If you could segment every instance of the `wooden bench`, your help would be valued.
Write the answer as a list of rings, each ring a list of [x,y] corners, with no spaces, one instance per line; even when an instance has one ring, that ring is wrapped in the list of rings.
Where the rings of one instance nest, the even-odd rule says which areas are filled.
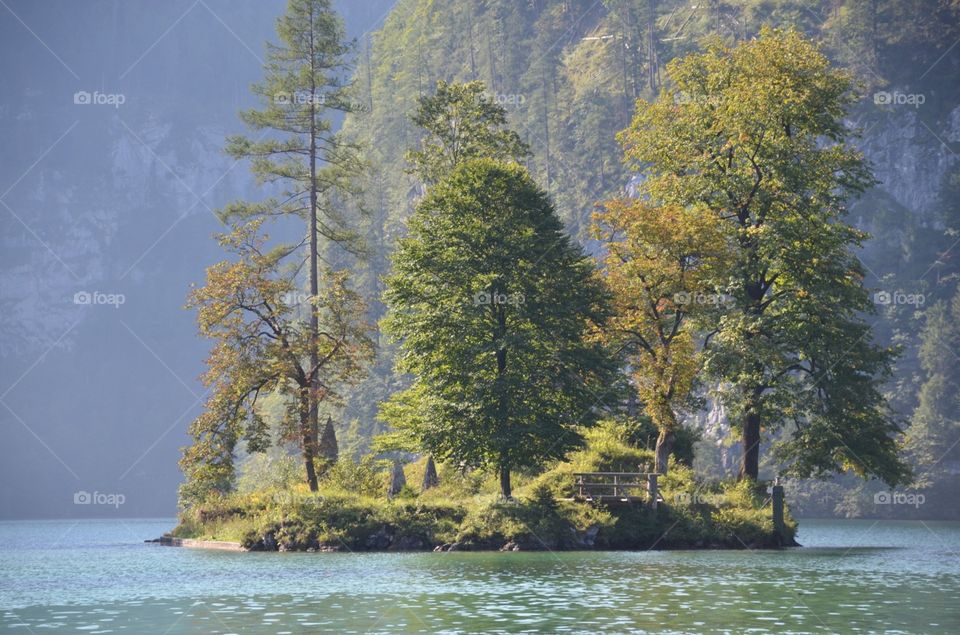
[[[640,502],[647,503],[651,508],[656,509],[659,498],[657,486],[658,473],[634,472],[586,472],[584,473],[574,473],[575,500],[603,503],[627,503]]]

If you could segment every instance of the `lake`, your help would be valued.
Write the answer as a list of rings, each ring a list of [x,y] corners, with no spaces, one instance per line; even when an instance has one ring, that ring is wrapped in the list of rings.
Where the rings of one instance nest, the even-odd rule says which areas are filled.
[[[166,547],[141,542],[172,528],[172,519],[0,522],[0,630],[12,633],[287,633],[499,632],[804,633],[960,633],[960,523],[802,520],[799,538],[805,547],[777,552],[719,551],[662,551],[644,552],[335,554],[218,552]]]

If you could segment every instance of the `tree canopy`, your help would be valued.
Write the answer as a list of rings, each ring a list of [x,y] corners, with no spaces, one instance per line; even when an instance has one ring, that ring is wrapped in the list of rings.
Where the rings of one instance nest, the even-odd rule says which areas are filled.
[[[741,478],[757,479],[762,428],[771,431],[791,422],[795,431],[778,449],[787,469],[801,477],[846,470],[896,483],[905,479],[906,469],[897,456],[898,427],[879,389],[890,373],[894,352],[874,344],[862,314],[874,309],[855,250],[867,236],[844,221],[848,200],[873,183],[867,164],[849,142],[855,135],[843,119],[855,95],[850,75],[833,68],[816,46],[797,32],[764,28],[758,37],[731,47],[715,40],[703,52],[672,61],[667,70],[673,85],[652,102],[638,100],[636,118],[621,135],[629,162],[644,174],[640,193],[654,206],[706,206],[735,237],[736,255],[732,265],[713,285],[732,297],[723,307],[719,330],[707,350],[706,368],[720,383],[719,393],[742,436]]]
[[[396,370],[413,375],[413,386],[393,396],[381,412],[398,434],[440,458],[468,467],[494,467],[500,475],[502,496],[511,495],[510,470],[533,467],[561,456],[582,442],[579,429],[591,425],[610,394],[613,366],[601,345],[588,339],[590,332],[602,324],[607,314],[607,295],[590,259],[566,235],[546,194],[536,186],[523,168],[486,159],[467,160],[429,190],[409,222],[409,235],[400,241],[393,258],[394,272],[387,278],[385,331],[401,342]]]

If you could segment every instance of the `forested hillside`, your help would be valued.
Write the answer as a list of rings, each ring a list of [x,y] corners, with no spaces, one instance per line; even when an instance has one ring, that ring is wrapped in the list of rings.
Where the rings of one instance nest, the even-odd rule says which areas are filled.
[[[949,445],[960,433],[957,417],[957,369],[955,320],[947,319],[956,290],[960,166],[955,155],[960,145],[960,84],[950,80],[960,70],[960,6],[948,0],[716,1],[693,3],[658,0],[400,0],[379,31],[358,42],[355,82],[356,98],[365,108],[348,116],[343,133],[360,144],[370,169],[362,219],[370,256],[364,259],[330,254],[357,271],[374,320],[382,316],[381,294],[392,248],[423,189],[404,161],[404,152],[418,143],[419,132],[409,119],[418,98],[433,91],[437,81],[484,81],[492,99],[509,110],[509,123],[531,147],[530,172],[552,197],[569,232],[596,256],[598,249],[589,239],[590,216],[597,201],[633,190],[616,135],[629,124],[637,98],[651,99],[664,88],[664,65],[672,59],[701,48],[706,37],[718,37],[729,42],[751,38],[764,24],[795,27],[818,41],[833,62],[848,69],[860,85],[861,96],[851,119],[863,134],[859,143],[880,182],[851,208],[851,218],[871,235],[862,254],[878,313],[872,319],[881,341],[903,347],[887,394],[904,426],[912,425],[908,449],[918,473],[940,485],[959,471],[960,450]],[[371,376],[352,394],[343,417],[342,444],[358,451],[385,425],[377,419],[377,404],[406,383],[392,373],[392,349],[383,341]],[[732,471],[733,461],[723,408],[709,402],[705,410],[687,424],[701,431],[700,468],[715,473]],[[794,496],[807,513],[862,513],[864,492],[845,498],[841,485],[802,485]],[[938,447],[949,456],[932,456]]]

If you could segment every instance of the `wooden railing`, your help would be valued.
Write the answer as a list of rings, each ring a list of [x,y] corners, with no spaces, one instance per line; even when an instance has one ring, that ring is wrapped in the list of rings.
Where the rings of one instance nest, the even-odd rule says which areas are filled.
[[[633,472],[587,472],[585,473],[574,473],[575,498],[583,500],[602,502],[628,502],[643,501],[649,504],[652,508],[656,508],[658,500],[657,473]]]

